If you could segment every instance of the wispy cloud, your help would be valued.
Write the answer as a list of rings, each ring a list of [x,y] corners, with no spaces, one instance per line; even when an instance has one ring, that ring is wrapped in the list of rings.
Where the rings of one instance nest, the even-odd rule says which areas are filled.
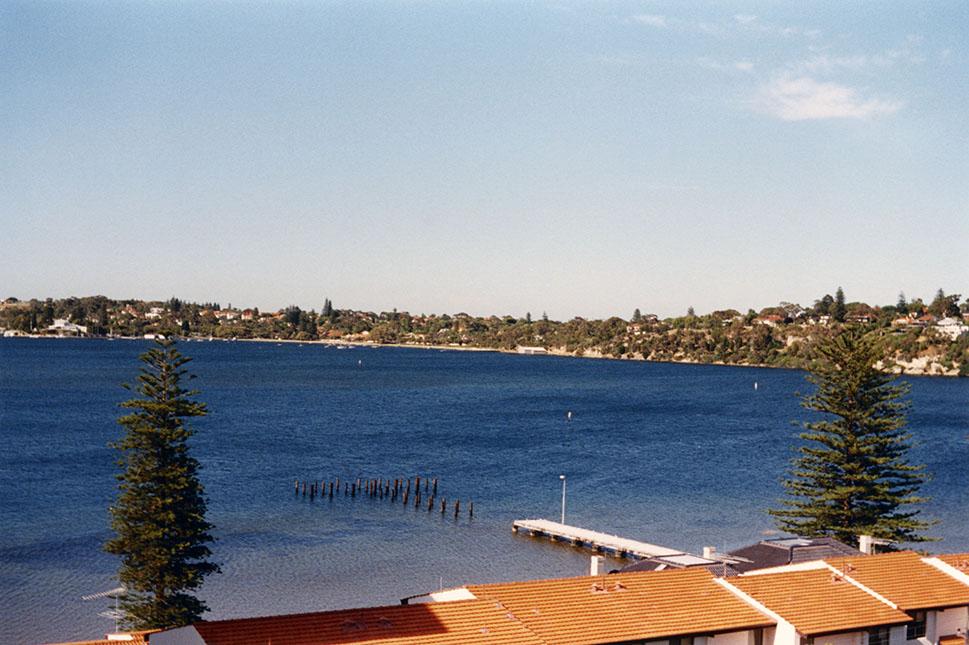
[[[807,76],[795,77],[780,77],[760,87],[752,104],[757,110],[785,121],[796,121],[841,118],[851,118],[862,119],[878,115],[896,113],[902,106],[901,102],[863,96],[858,90],[848,86],[831,82],[820,82]]]
[[[668,28],[668,21],[666,17],[667,16],[651,14],[640,14],[632,17],[633,20],[642,24],[659,28]]]
[[[757,15],[741,14],[734,15],[734,24],[738,29],[757,33],[784,37],[803,36],[812,39],[820,36],[820,31],[815,29],[807,29],[802,27],[794,26],[779,25],[761,20]]]
[[[752,72],[755,66],[753,62],[746,60],[741,60],[733,62],[723,62],[707,57],[699,57],[696,61],[699,66],[707,69],[719,71],[729,71]]]
[[[819,73],[829,73],[841,70],[857,72],[868,70],[879,70],[898,65],[920,65],[926,61],[925,56],[917,51],[909,47],[893,48],[870,54],[858,54],[843,56],[834,56],[823,53],[817,54],[793,66],[798,72]]]

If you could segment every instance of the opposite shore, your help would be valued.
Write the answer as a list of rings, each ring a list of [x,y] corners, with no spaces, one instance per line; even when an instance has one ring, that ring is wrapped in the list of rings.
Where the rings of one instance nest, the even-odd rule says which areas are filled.
[[[352,341],[339,339],[305,340],[260,338],[201,338],[181,337],[177,340],[188,342],[206,342],[210,341],[227,342],[261,343],[265,344],[318,345],[343,349],[391,347],[409,349],[506,354],[532,357],[541,356],[581,359],[648,362],[691,365],[703,365],[771,369],[804,369],[797,366],[742,363],[730,363],[719,361],[701,361],[687,358],[657,359],[629,355],[623,356],[606,355],[600,352],[589,352],[578,354],[568,351],[564,348],[544,348],[541,353],[526,350],[452,345],[434,345],[411,343],[378,343],[366,340]],[[937,363],[931,363],[925,360],[918,360],[904,365],[896,364],[891,368],[894,373],[907,376],[944,377],[960,377],[958,370],[946,370]],[[46,335],[20,335],[19,338],[32,339],[71,339],[140,341],[152,339],[143,337],[129,336],[89,337]]]
[[[884,351],[883,370],[916,375],[969,376],[969,301],[940,291],[930,303],[900,298],[895,305],[876,306],[845,301],[840,288],[836,298],[825,296],[810,307],[789,303],[745,313],[731,309],[699,315],[690,310],[685,316],[665,318],[635,310],[629,320],[615,316],[597,321],[580,317],[559,321],[542,316],[473,316],[466,313],[418,315],[400,311],[380,312],[336,309],[327,298],[319,312],[294,306],[271,312],[207,303],[184,302],[174,297],[167,301],[113,300],[103,296],[21,301],[12,297],[0,302],[0,335],[38,335],[153,338],[157,336],[208,339],[399,346],[449,350],[498,351],[548,355],[680,363],[808,369],[817,360],[816,345],[847,327],[859,326],[880,337]]]

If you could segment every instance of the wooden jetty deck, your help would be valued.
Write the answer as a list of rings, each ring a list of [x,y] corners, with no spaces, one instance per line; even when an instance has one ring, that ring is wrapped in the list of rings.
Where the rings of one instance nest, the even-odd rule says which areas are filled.
[[[581,528],[543,519],[526,519],[513,521],[513,533],[525,532],[533,536],[544,536],[550,539],[565,541],[575,546],[581,546],[598,551],[613,551],[618,557],[632,556],[642,558],[650,558],[688,555],[682,551]]]

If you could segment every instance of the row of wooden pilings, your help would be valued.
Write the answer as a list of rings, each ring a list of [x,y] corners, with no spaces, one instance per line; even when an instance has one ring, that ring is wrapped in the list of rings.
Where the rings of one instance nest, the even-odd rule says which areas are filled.
[[[361,496],[393,502],[400,501],[404,507],[412,503],[415,509],[425,508],[429,513],[439,507],[440,515],[445,515],[448,510],[448,501],[445,497],[438,498],[438,478],[422,478],[418,476],[413,479],[361,479],[342,481],[338,478],[330,481],[303,481],[298,479],[294,481],[294,493],[297,497],[301,495],[311,501],[317,497],[333,499],[335,495],[354,498]],[[457,519],[461,512],[461,500],[453,500],[453,515]],[[469,519],[474,517],[474,502],[468,501],[466,507]]]

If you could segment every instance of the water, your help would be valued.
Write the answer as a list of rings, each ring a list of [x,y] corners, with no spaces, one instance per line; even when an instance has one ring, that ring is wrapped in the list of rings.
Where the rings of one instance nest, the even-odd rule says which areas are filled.
[[[218,540],[213,549],[224,571],[208,580],[202,592],[216,618],[396,603],[402,597],[460,583],[575,575],[587,571],[588,553],[511,534],[512,519],[530,517],[559,518],[562,474],[567,474],[567,522],[695,552],[710,544],[725,550],[753,542],[773,527],[765,511],[782,494],[778,481],[792,455],[794,420],[804,418],[794,393],[809,389],[800,371],[589,360],[395,348],[339,349],[314,345],[259,343],[183,342],[211,415],[197,421],[193,449],[200,462]],[[0,644],[91,637],[110,631],[112,623],[96,615],[105,605],[79,600],[81,595],[114,587],[115,559],[99,551],[108,534],[106,509],[114,497],[114,455],[106,444],[119,436],[117,404],[131,395],[118,385],[134,378],[147,341],[2,339],[0,343],[0,521]],[[933,550],[969,550],[969,445],[969,380],[913,378],[910,426],[919,444],[912,457],[927,464],[935,478],[924,489],[933,498],[924,513],[942,521],[932,532],[944,539]],[[293,479],[416,476],[439,477],[441,495],[475,502],[474,520],[362,498],[309,501],[292,496]]]

